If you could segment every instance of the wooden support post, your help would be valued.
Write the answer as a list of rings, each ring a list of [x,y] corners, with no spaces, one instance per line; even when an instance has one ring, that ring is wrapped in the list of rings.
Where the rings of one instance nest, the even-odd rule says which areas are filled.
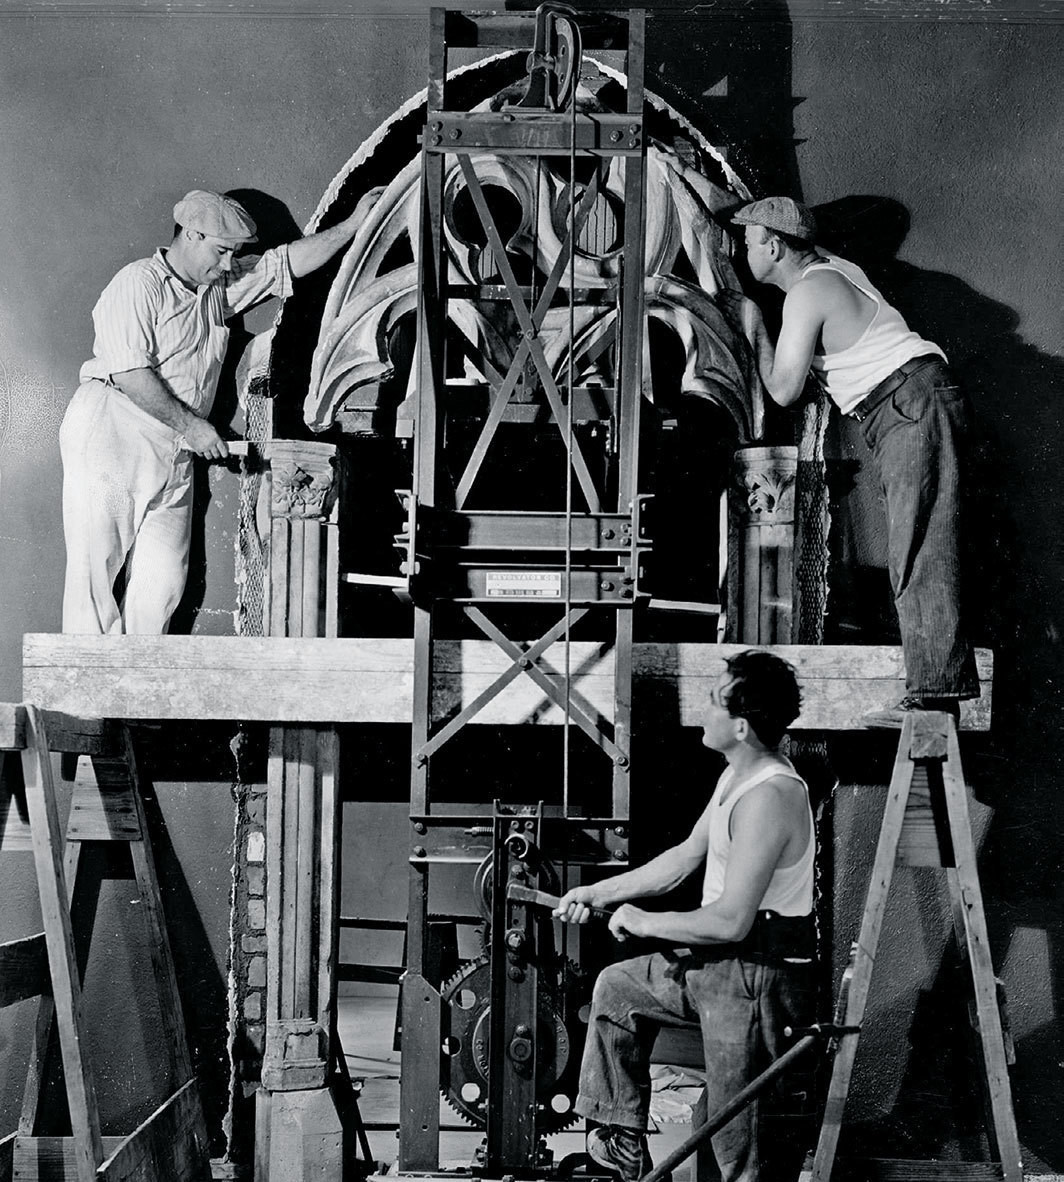
[[[270,733],[267,799],[267,960],[266,1043],[256,1113],[255,1178],[293,1181],[341,1176],[344,1151],[342,1121],[329,1087],[334,1055],[338,877],[338,732],[334,726],[275,726]],[[339,458],[332,444],[274,441],[266,445],[272,481],[270,637],[335,637],[337,622],[337,529],[334,512],[337,496]]]
[[[104,1155],[91,1068],[83,1053],[86,1043],[80,981],[62,859],[63,838],[58,819],[48,742],[43,720],[37,708],[27,706],[25,718],[27,746],[23,754],[23,775],[41,899],[41,909],[52,982],[52,997],[57,1019],[69,1107],[78,1182],[91,1182]]]

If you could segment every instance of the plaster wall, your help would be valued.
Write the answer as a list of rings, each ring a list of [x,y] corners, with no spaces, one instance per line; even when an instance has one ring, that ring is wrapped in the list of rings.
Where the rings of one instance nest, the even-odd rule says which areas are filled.
[[[1061,498],[1060,193],[1064,96],[1056,82],[1064,39],[1060,23],[875,19],[788,20],[785,6],[770,5],[779,19],[736,22],[670,18],[650,24],[650,84],[712,137],[731,142],[733,161],[756,193],[788,188],[814,205],[871,197],[842,211],[864,231],[881,213],[909,225],[891,250],[877,239],[875,263],[923,333],[943,344],[967,384],[983,428],[981,612],[985,634],[998,648],[995,742],[971,753],[992,940],[1009,996],[1018,1057],[1014,1075],[1018,1119],[1030,1169],[1064,1170],[1064,1139],[1056,1113],[1061,1092],[1059,836],[1062,828],[1060,586],[1064,565],[1055,513]],[[357,19],[190,15],[0,14],[0,694],[18,698],[21,633],[58,628],[63,561],[56,432],[91,341],[90,307],[116,268],[167,240],[171,203],[190,186],[257,189],[283,202],[298,225],[307,223],[325,186],[357,145],[424,82],[427,21],[408,4],[399,15]],[[166,869],[178,951],[193,996],[218,1005],[227,945],[233,770],[220,739],[217,761],[157,787],[173,850]],[[898,897],[884,954],[903,966],[879,998],[856,1095],[858,1120],[900,1137],[902,1083],[926,1084],[908,1040],[913,1015],[936,1014],[950,996],[941,965],[944,911],[937,885],[921,871]],[[160,1090],[134,922],[124,917],[120,883],[101,901],[102,956],[87,985],[90,1022],[129,1041],[100,1082],[105,1125],[125,1129]],[[836,746],[844,784],[836,799],[835,944],[844,950],[855,927],[889,755],[863,740]],[[231,631],[234,476],[218,468],[205,521],[207,573],[185,613],[197,631]],[[844,541],[865,575],[836,611],[868,622],[863,596],[882,599],[882,534],[875,488],[861,470],[838,518]],[[26,1014],[0,1014],[0,1130],[14,1124],[28,1040]],[[37,923],[28,864],[0,868],[0,939],[25,934]],[[950,1154],[972,1139],[970,1114],[954,1112],[914,1135]],[[840,460],[861,461],[861,442],[843,429],[835,443]],[[366,812],[383,826],[393,809]]]

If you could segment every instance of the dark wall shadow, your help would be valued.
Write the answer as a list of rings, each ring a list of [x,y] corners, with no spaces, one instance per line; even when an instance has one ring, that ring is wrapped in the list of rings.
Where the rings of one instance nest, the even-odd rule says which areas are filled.
[[[901,203],[886,197],[852,196],[816,208],[823,244],[859,264],[917,332],[942,346],[972,402],[976,427],[971,490],[965,526],[970,547],[971,616],[975,643],[995,649],[994,716],[991,736],[970,736],[962,751],[967,778],[978,800],[994,809],[978,860],[995,964],[1035,997],[1051,991],[1053,1018],[1021,1041],[1012,1078],[1023,1143],[1055,1170],[1064,1166],[1064,1131],[1052,1106],[1039,1100],[1064,1053],[1058,1014],[1064,1004],[1064,891],[1060,883],[1059,835],[1064,828],[1063,761],[1058,737],[1064,725],[1064,652],[1056,616],[1064,593],[1064,563],[1057,519],[1064,478],[1060,390],[1064,388],[1064,362],[1024,341],[1016,312],[952,275],[920,269],[895,257],[908,231],[908,212]],[[945,1064],[944,1052],[967,1038],[952,1017],[958,1005],[956,958],[947,954],[935,984],[920,998],[906,1087],[912,1095],[933,1088],[955,1098],[949,1122],[961,1143],[973,1136],[973,1109],[959,1078]],[[924,1152],[942,1148],[945,1119],[917,1121],[907,1107],[898,1110],[876,1139],[882,1147]]]
[[[194,1069],[199,1085],[213,1156],[220,1156],[226,1149],[226,1135],[222,1127],[230,1092],[229,1008],[228,983],[219,968],[205,924],[161,808],[159,794],[175,783],[209,784],[228,796],[232,781],[224,769],[233,768],[232,727],[229,723],[171,724],[162,729],[134,728],[144,808],[154,855]]]
[[[785,0],[767,0],[758,5],[756,19],[720,17],[656,10],[648,3],[645,87],[667,101],[725,153],[729,161],[757,197],[776,192],[801,194],[792,111],[799,102],[792,93],[792,25]]]

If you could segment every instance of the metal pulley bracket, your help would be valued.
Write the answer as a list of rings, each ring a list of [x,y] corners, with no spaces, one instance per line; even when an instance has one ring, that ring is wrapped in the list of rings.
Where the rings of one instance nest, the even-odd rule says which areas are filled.
[[[586,112],[571,118],[568,114],[496,112],[462,112],[434,111],[429,113],[423,134],[423,145],[429,153],[464,153],[489,151],[498,155],[534,153],[538,154],[566,156],[574,149],[579,154],[618,156],[639,156],[643,153],[644,131],[642,117],[628,113]]]

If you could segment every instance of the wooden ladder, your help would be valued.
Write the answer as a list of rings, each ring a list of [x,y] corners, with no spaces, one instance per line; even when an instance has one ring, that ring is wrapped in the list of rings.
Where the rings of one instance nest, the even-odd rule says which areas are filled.
[[[981,1045],[986,1087],[987,1133],[995,1160],[989,1163],[890,1161],[867,1162],[872,1176],[878,1179],[1004,1179],[1008,1182],[1022,1182],[1022,1166],[1008,1073],[1008,1058],[996,982],[992,965],[956,726],[953,716],[942,712],[912,712],[904,722],[887,799],[858,940],[853,950],[844,1025],[859,1028],[864,1017],[889,892],[895,865],[935,866],[946,871],[955,939],[971,970],[973,1020]],[[831,1177],[859,1039],[857,1033],[841,1038],[835,1052],[826,1105],[815,1156],[801,1175],[801,1182],[827,1182]]]
[[[0,1141],[0,1182],[51,1182],[52,1178],[80,1182],[206,1182],[211,1176],[206,1129],[196,1080],[192,1068],[130,734],[124,725],[94,720],[80,720],[29,705],[0,705],[0,851],[27,850],[34,854],[44,931],[0,946],[0,1007],[38,996],[36,1032],[18,1130]],[[99,872],[94,880],[80,856],[85,842],[127,844],[146,926],[169,1068],[178,1089],[129,1136],[102,1137],[91,1066],[86,1053],[86,1024],[80,986],[91,939]],[[51,1045],[58,1034],[71,1136],[38,1136]],[[60,830],[51,757],[53,751],[79,755],[65,840]],[[20,756],[23,786],[18,786],[17,763]]]

